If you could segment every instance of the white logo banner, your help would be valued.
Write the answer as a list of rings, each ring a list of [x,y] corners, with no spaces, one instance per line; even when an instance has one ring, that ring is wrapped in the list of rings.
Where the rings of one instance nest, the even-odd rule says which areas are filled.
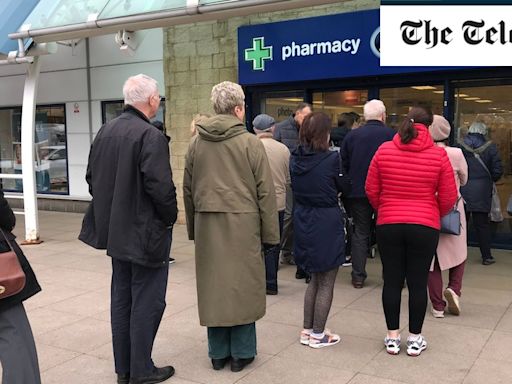
[[[381,66],[512,66],[512,6],[406,6],[390,5],[380,7],[380,25],[381,31],[380,62]]]

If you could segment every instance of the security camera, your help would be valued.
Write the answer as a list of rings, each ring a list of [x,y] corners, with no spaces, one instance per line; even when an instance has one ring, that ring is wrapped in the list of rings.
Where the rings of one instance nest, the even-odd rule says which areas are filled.
[[[131,56],[135,54],[138,44],[136,32],[123,30],[118,32],[115,36],[115,41],[120,47],[120,51]]]

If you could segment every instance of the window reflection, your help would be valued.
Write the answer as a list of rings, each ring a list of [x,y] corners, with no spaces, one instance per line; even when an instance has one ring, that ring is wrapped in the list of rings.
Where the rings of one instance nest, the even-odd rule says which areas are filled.
[[[35,144],[35,159],[36,189],[38,193],[50,193],[65,194],[69,193],[67,158],[65,111],[65,105],[53,105],[51,106],[40,106],[36,107]],[[22,173],[21,149],[21,107],[0,109],[0,172],[5,173]],[[7,180],[2,180],[2,189],[19,192],[23,191],[21,180]]]

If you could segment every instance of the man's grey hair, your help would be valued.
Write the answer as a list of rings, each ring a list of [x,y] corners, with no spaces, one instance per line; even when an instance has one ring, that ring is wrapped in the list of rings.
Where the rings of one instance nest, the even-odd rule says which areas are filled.
[[[245,95],[242,88],[239,84],[228,81],[223,82],[218,84],[213,87],[211,93],[211,99],[214,111],[218,114],[233,114],[235,106],[244,106],[245,100]]]
[[[486,125],[482,122],[476,121],[472,123],[469,128],[468,133],[478,133],[484,135],[484,136],[487,135],[488,129]]]
[[[382,119],[382,115],[386,113],[386,108],[384,104],[381,100],[377,99],[375,99],[368,101],[364,106],[364,117],[366,121],[371,120],[380,120]]]
[[[142,74],[138,74],[127,79],[123,87],[124,103],[130,105],[141,103],[147,103],[149,98],[154,95],[158,93],[158,85],[157,81],[150,77],[146,75]]]

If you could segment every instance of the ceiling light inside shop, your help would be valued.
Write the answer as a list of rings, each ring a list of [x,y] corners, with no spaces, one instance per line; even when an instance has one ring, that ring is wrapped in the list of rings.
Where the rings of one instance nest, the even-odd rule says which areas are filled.
[[[433,93],[438,94],[442,94],[445,92],[443,91],[435,90],[437,91],[433,91]]]
[[[466,94],[456,94],[455,97],[460,97],[464,98],[470,96]]]
[[[324,102],[322,101],[313,101],[313,104],[324,104]]]
[[[468,98],[464,98],[464,100],[473,101],[480,100],[480,98],[478,97],[466,97]]]
[[[484,99],[482,100],[475,100],[475,102],[480,103],[490,103],[494,102],[492,100]]]
[[[431,86],[413,86],[410,88],[414,89],[419,90],[435,90],[438,88]]]
[[[301,102],[304,100],[301,98],[286,98],[283,100],[287,101],[294,102]]]

